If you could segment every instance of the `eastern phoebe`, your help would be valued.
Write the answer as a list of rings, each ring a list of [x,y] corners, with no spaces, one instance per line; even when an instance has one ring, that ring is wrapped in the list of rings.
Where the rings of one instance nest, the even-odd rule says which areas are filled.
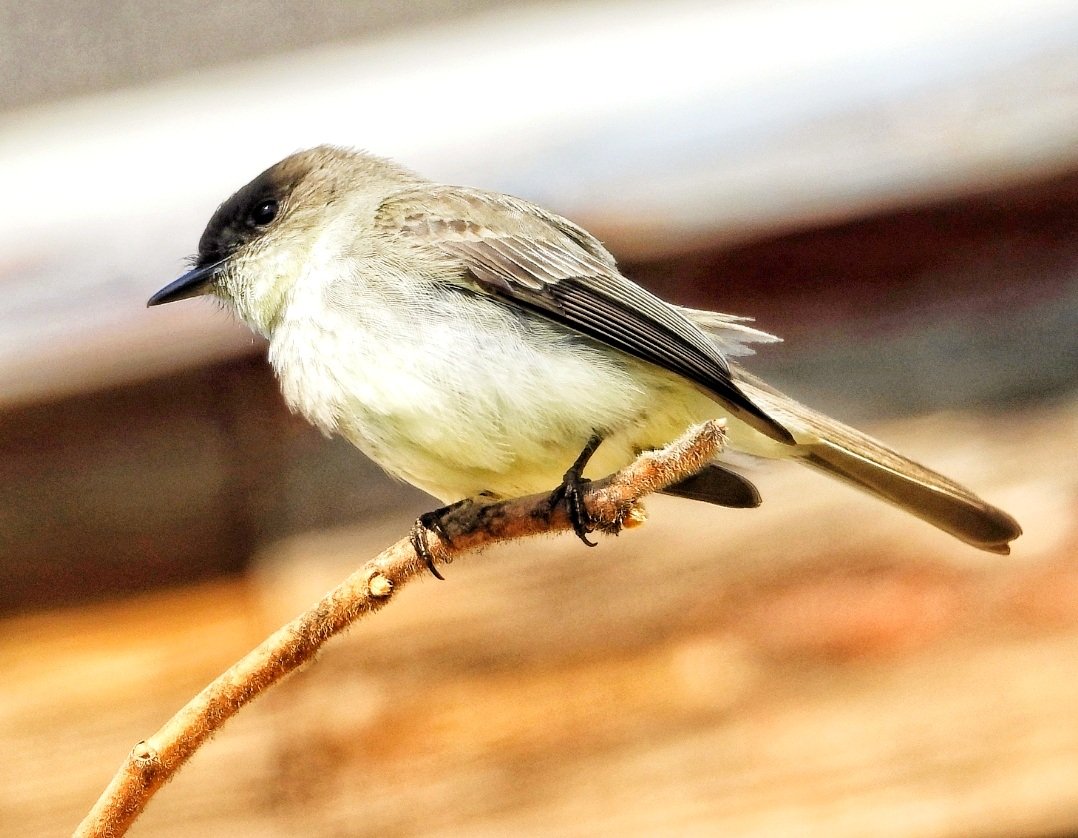
[[[669,305],[624,277],[601,243],[577,225],[526,201],[490,191],[434,184],[386,159],[325,145],[292,155],[266,170],[217,208],[201,238],[193,269],[149,298],[149,306],[209,293],[229,303],[248,325],[269,340],[269,357],[289,406],[327,434],[341,434],[387,470],[448,503],[481,496],[497,498],[530,494],[561,484],[555,495],[566,502],[578,533],[585,541],[590,522],[578,496],[583,472],[606,474],[627,465],[642,450],[662,446],[699,421],[726,416],[729,448],[758,457],[796,459],[893,503],[977,548],[1005,555],[1021,530],[1014,518],[955,483],[859,432],[790,399],[727,359],[752,353],[751,344],[778,340],[747,325],[744,318]],[[761,501],[753,484],[717,462],[668,492],[723,505],[751,508]],[[436,529],[440,510],[419,520]]]

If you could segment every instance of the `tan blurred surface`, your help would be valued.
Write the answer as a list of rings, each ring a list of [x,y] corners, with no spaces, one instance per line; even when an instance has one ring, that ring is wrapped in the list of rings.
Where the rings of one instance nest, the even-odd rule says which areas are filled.
[[[328,648],[317,662],[250,707],[163,789],[133,831],[135,835],[626,834],[997,835],[1067,833],[1078,827],[1078,549],[1075,403],[993,419],[951,416],[913,420],[874,430],[947,472],[956,474],[1017,515],[1027,531],[1009,559],[981,555],[910,519],[795,467],[775,469],[760,481],[767,501],[759,511],[738,512],[655,498],[650,525],[589,551],[568,539],[504,548],[448,568],[449,582],[423,584]],[[121,602],[11,618],[0,624],[0,834],[57,835],[72,829],[133,743],[153,730],[205,682],[381,546],[403,534],[406,520],[384,520],[381,524],[294,539],[268,551],[246,577]]]
[[[217,201],[263,166],[301,146],[337,141],[392,155],[435,178],[520,193],[585,224],[607,242],[631,277],[675,302],[749,315],[788,341],[750,360],[749,368],[810,404],[873,431],[1013,513],[1027,530],[1008,559],[982,555],[911,519],[793,465],[755,477],[767,501],[760,511],[733,511],[656,498],[649,526],[590,551],[570,539],[504,548],[448,568],[449,582],[418,585],[231,722],[152,803],[134,835],[656,834],[960,836],[1078,834],[1078,477],[1073,466],[1078,439],[1078,224],[1078,6],[1057,0],[706,2],[491,3],[432,0],[404,13],[374,0],[337,10],[294,3],[254,32],[228,22],[259,14],[260,0],[189,15],[190,2],[0,3],[0,51],[22,85],[0,130],[0,176],[19,208],[0,224],[0,836],[68,835],[129,750],[212,677],[408,527],[429,500],[385,478],[344,441],[327,441],[285,410],[260,346],[239,324],[203,302],[145,312],[145,297],[177,274]],[[67,102],[41,98],[126,81],[138,85]]]

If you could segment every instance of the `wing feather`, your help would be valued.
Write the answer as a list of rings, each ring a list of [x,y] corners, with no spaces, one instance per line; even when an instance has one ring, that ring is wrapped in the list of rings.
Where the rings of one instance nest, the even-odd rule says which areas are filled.
[[[621,275],[609,253],[590,234],[570,222],[529,203],[500,194],[455,187],[429,187],[405,189],[389,197],[380,207],[374,220],[384,233],[403,236],[414,245],[460,260],[462,281],[483,293],[520,305],[589,337],[689,379],[718,398],[730,412],[769,437],[785,443],[794,442],[789,432],[757,405],[737,385],[717,344],[683,313]]]

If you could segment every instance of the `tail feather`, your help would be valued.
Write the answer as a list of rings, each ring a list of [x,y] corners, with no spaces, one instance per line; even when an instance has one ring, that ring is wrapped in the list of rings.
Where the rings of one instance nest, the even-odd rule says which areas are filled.
[[[664,494],[710,503],[721,506],[735,508],[754,508],[760,505],[761,497],[757,488],[745,477],[716,463],[712,463],[696,474],[664,489]]]
[[[906,461],[916,468],[908,471],[896,471],[892,466],[874,461],[829,441],[806,447],[803,462],[896,505],[973,546],[998,554],[1010,554],[1009,542],[1021,535],[1021,528],[1011,516],[986,502],[967,490],[911,461]],[[930,482],[924,479],[926,472],[940,479]],[[891,458],[905,459],[891,451]]]
[[[1010,554],[1009,542],[1021,535],[1022,529],[1013,517],[986,502],[965,487],[907,458],[867,435],[802,405],[742,370],[737,369],[738,383],[753,400],[793,432],[798,443],[793,454],[805,463],[896,505],[973,546],[998,554]]]

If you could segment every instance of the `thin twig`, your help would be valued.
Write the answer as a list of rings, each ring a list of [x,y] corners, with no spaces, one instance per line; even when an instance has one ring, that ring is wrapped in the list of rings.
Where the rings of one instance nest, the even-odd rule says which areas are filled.
[[[318,603],[279,630],[207,686],[152,736],[136,745],[77,830],[75,836],[123,836],[152,796],[233,714],[281,678],[310,659],[326,641],[362,617],[383,607],[406,582],[426,572],[426,566],[413,549],[409,539],[401,540],[364,565]],[[709,422],[694,428],[663,449],[644,453],[622,471],[589,485],[583,500],[598,529],[613,534],[644,519],[639,499],[698,472],[723,448],[724,436],[722,422]],[[435,560],[441,564],[499,542],[572,529],[570,521],[561,503],[551,510],[547,493],[518,499],[465,507],[443,520],[448,541],[431,533],[429,544]]]

